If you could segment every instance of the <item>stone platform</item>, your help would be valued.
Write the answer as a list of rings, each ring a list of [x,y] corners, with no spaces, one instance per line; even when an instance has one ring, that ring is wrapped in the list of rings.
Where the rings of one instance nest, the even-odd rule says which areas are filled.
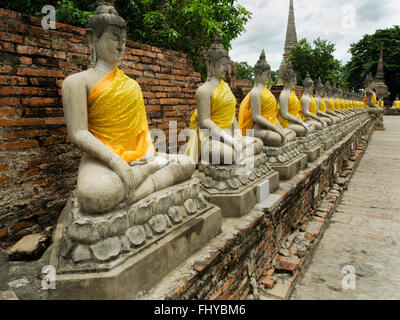
[[[160,191],[128,207],[98,216],[90,216],[82,212],[75,197],[71,198],[60,217],[57,227],[49,264],[57,269],[57,289],[50,292],[49,299],[135,299],[144,291],[149,289],[192,254],[201,248],[221,231],[221,209],[207,202],[200,189],[200,183],[196,178]]]
[[[331,131],[329,127],[326,128],[322,130],[318,131],[317,132],[318,136],[323,147],[323,150],[326,151],[330,149],[335,143],[335,138]]]
[[[307,167],[307,156],[300,151],[298,141],[295,141],[288,143],[281,147],[264,147],[263,151],[268,158],[268,163],[273,170],[279,172],[279,176],[281,180],[287,180],[291,178],[299,172]]]
[[[288,181],[281,181],[279,189],[247,215],[239,218],[227,218],[222,220],[222,233],[214,239],[197,254],[192,257],[148,292],[142,299],[217,300],[262,299],[261,290],[264,285],[275,285],[268,276],[273,274],[275,268],[278,273],[289,269],[293,270],[292,279],[297,276],[298,267],[302,264],[301,247],[295,254],[300,254],[293,262],[281,255],[294,255],[292,248],[281,249],[290,239],[294,240],[296,236],[292,236],[293,230],[297,231],[299,238],[303,235],[304,246],[309,246],[314,238],[314,222],[312,218],[316,208],[326,209],[325,199],[332,199],[337,196],[337,190],[329,191],[336,187],[335,183],[341,183],[342,178],[350,170],[347,152],[354,136],[366,135],[360,141],[360,148],[364,150],[374,129],[374,123],[369,120],[356,127],[330,149],[306,168]],[[307,226],[307,229],[298,231],[303,226]],[[365,127],[369,132],[365,134]],[[309,227],[307,221],[311,222]]]
[[[322,146],[321,141],[319,138],[318,133],[313,133],[305,137],[300,137],[296,139],[299,143],[299,151],[307,155],[308,162],[312,162],[319,157],[320,157],[323,151],[323,144]]]
[[[279,173],[271,169],[267,162],[267,157],[262,153],[253,157],[249,157],[243,164],[237,165],[214,165],[207,163],[199,163],[198,168],[194,175],[201,181],[202,190],[207,200],[220,208],[223,217],[239,217],[247,214],[253,208],[257,201],[257,191],[260,192],[260,188],[268,179],[269,183],[269,193],[275,192],[279,187]],[[260,197],[265,197],[269,194],[265,194]]]

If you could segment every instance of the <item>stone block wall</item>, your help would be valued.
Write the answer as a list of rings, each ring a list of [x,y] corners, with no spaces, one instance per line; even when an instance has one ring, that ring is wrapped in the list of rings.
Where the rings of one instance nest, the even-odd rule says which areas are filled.
[[[58,23],[56,30],[44,30],[39,19],[0,8],[0,214],[0,240],[16,241],[24,235],[55,222],[76,183],[76,175],[81,153],[70,144],[66,130],[61,97],[61,88],[63,80],[66,76],[85,70],[90,66],[89,52],[86,42],[84,29]],[[191,115],[195,107],[195,92],[200,84],[200,74],[193,71],[192,64],[185,54],[148,45],[127,41],[126,53],[119,67],[129,76],[137,80],[143,91],[150,128],[159,128],[173,141],[181,129],[188,127]],[[168,132],[168,121],[176,121],[178,130]]]

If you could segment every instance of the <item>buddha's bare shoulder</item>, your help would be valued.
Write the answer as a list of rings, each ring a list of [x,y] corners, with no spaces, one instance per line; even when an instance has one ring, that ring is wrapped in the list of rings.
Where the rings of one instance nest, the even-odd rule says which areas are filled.
[[[91,73],[90,69],[85,71],[84,71],[73,74],[65,78],[63,82],[63,88],[74,88],[82,86],[85,88],[91,75]]]
[[[208,95],[211,96],[213,92],[213,90],[212,86],[210,82],[206,82],[200,86],[197,90],[196,92],[196,96],[204,96]]]

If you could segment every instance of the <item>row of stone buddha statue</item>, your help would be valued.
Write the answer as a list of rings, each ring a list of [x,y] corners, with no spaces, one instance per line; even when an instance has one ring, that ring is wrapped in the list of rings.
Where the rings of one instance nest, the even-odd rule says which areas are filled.
[[[237,101],[224,78],[229,69],[230,57],[222,44],[219,32],[206,54],[208,78],[196,91],[196,108],[190,120],[191,131],[185,155],[169,155],[156,152],[151,138],[142,91],[138,83],[123,73],[117,66],[124,54],[126,35],[126,24],[109,1],[102,1],[90,19],[87,34],[93,68],[67,77],[62,85],[62,98],[67,129],[71,142],[83,151],[78,173],[77,186],[65,218],[57,228],[62,230],[61,260],[67,263],[106,262],[143,245],[148,241],[158,241],[161,234],[168,228],[173,228],[213,206],[222,212],[222,217],[237,213],[246,214],[255,204],[255,189],[269,179],[271,193],[279,187],[279,176],[289,178],[298,171],[297,164],[315,160],[315,150],[329,149],[328,139],[338,140],[340,125],[349,127],[365,107],[374,105],[371,85],[368,81],[366,99],[359,96],[318,80],[316,86],[308,74],[304,81],[304,92],[300,100],[295,93],[297,77],[290,64],[283,77],[284,85],[278,101],[267,87],[271,74],[264,50],[254,68],[255,86],[240,104],[238,121],[236,115]],[[238,173],[237,169],[245,165],[247,169]],[[236,204],[239,192],[243,200]],[[289,167],[297,170],[288,175]],[[215,233],[221,228],[214,225]]]
[[[80,203],[85,211],[90,213],[107,212],[123,201],[135,202],[156,191],[189,179],[195,170],[195,164],[199,159],[220,164],[240,163],[244,158],[261,153],[263,146],[280,146],[345,119],[351,115],[353,109],[363,107],[358,97],[328,84],[323,85],[319,78],[314,98],[314,83],[308,74],[304,82],[304,93],[300,101],[295,93],[296,75],[290,65],[284,76],[284,87],[278,102],[267,87],[271,72],[263,51],[254,69],[255,81],[254,87],[241,104],[238,122],[235,115],[237,102],[224,78],[229,68],[229,55],[222,45],[219,33],[206,55],[208,79],[196,92],[197,106],[190,123],[193,132],[189,140],[186,155],[156,155],[149,131],[142,92],[138,83],[124,74],[117,66],[123,56],[126,38],[126,24],[112,5],[106,3],[99,6],[90,20],[87,36],[94,67],[66,78],[63,84],[63,102],[67,127],[71,142],[84,151],[78,175],[77,194]],[[247,134],[246,130],[254,130],[254,138]]]

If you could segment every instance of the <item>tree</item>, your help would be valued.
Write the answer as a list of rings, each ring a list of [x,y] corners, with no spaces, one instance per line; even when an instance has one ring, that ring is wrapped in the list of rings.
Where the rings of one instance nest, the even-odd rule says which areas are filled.
[[[237,79],[246,79],[250,81],[254,84],[254,68],[251,66],[246,62],[235,62],[237,67]]]
[[[305,77],[307,72],[309,72],[312,79],[315,81],[320,77],[323,82],[329,81],[334,84],[345,86],[343,71],[340,61],[334,58],[335,46],[334,44],[326,40],[322,40],[319,38],[313,41],[314,47],[313,49],[311,45],[305,38],[298,42],[291,52],[291,56],[289,59],[297,75],[298,84],[301,85]]]
[[[384,45],[384,62],[385,80],[390,92],[390,98],[393,100],[400,92],[400,26],[394,26],[393,28],[378,30],[372,35],[365,35],[361,40],[356,43],[351,44],[350,51],[352,57],[345,67],[345,72],[346,80],[351,88],[355,90],[362,89],[366,76],[371,72],[374,76],[376,73],[379,59],[381,43]]]
[[[120,15],[126,20],[128,39],[157,46],[184,52],[193,60],[195,70],[201,72],[204,80],[206,76],[204,61],[205,52],[211,44],[217,30],[220,30],[224,47],[229,50],[231,46],[230,42],[244,31],[244,26],[251,16],[250,12],[236,2],[238,0],[115,0],[115,6]],[[40,9],[46,4],[53,4],[57,11],[57,21],[63,22],[78,26],[85,27],[96,5],[95,1],[79,0],[64,0],[56,1],[40,0],[36,1],[30,0],[20,0],[16,1],[0,0],[0,7],[21,12],[30,15],[43,16]]]

